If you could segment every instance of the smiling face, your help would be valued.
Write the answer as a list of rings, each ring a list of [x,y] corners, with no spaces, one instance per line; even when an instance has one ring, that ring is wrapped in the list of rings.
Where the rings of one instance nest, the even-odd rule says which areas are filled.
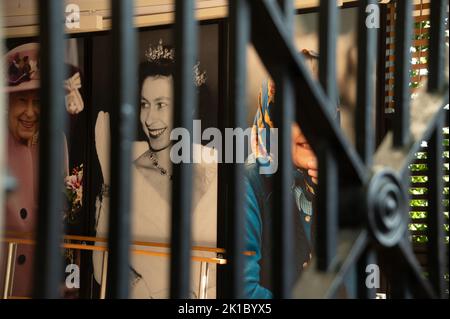
[[[172,76],[151,76],[146,78],[143,82],[141,90],[140,111],[140,121],[144,132],[148,139],[150,147],[155,152],[160,151],[168,147],[171,143],[170,134],[172,127],[173,97],[173,80]]]
[[[24,144],[28,144],[39,129],[39,121],[40,107],[39,90],[33,90],[31,91],[26,91],[11,93],[9,97],[8,128],[11,134],[16,140]]]

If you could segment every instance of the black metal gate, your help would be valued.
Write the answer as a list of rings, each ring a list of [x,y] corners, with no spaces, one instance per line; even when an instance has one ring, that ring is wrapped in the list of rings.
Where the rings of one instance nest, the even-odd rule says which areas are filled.
[[[410,45],[412,25],[412,0],[397,1],[395,98],[396,104],[395,125],[375,154],[371,112],[372,105],[371,76],[375,59],[376,29],[366,28],[366,7],[377,2],[369,0],[360,1],[358,85],[357,138],[356,151],[346,140],[334,118],[336,96],[335,59],[337,12],[335,1],[320,1],[320,85],[313,81],[293,43],[293,0],[229,0],[230,61],[229,105],[232,114],[231,127],[245,127],[245,113],[246,45],[253,43],[263,62],[277,83],[279,95],[277,99],[281,131],[279,135],[279,169],[276,176],[276,186],[281,191],[274,201],[276,213],[273,264],[275,298],[304,297],[335,297],[341,283],[346,283],[352,297],[372,298],[375,290],[365,287],[365,267],[375,258],[389,261],[386,273],[392,286],[392,297],[443,297],[446,286],[444,279],[446,253],[444,245],[442,195],[442,136],[443,118],[449,114],[443,107],[448,104],[448,80],[444,74],[444,18],[447,13],[448,1],[432,0],[431,5],[430,71],[427,92],[411,105],[409,89]],[[57,139],[63,122],[63,114],[61,110],[63,70],[62,52],[64,36],[61,26],[62,2],[58,0],[40,0],[39,4],[43,70],[42,103],[46,106],[41,117],[42,142],[40,156],[40,191],[35,297],[58,298],[59,248],[61,230],[59,226],[58,176],[50,174],[60,165]],[[125,299],[128,295],[129,227],[131,146],[134,118],[135,71],[128,63],[133,60],[136,45],[133,23],[133,0],[112,0],[115,65],[118,71],[115,75],[115,104],[112,115],[113,139],[111,154],[111,199],[109,246],[110,251],[108,297]],[[298,285],[309,285],[308,290],[293,291],[291,282],[293,266],[286,262],[291,252],[288,210],[291,206],[289,188],[291,184],[290,129],[291,118],[296,119],[318,155],[320,171],[318,202],[318,220],[315,265],[304,272]],[[190,271],[190,213],[192,172],[189,164],[174,165],[172,199],[171,298],[188,298]],[[428,222],[430,277],[425,279],[408,240],[409,166],[422,140],[430,140],[428,161],[431,172],[428,195],[429,207]],[[190,74],[196,55],[196,23],[194,13],[195,0],[176,0],[176,45],[177,77],[175,81],[175,127],[181,126],[191,130],[195,93]],[[244,249],[243,164],[233,164],[229,189],[231,209],[226,247],[230,279],[225,296],[230,297],[243,297],[243,253]],[[431,111],[416,113],[411,122],[410,109],[414,112],[417,106]]]
[[[317,210],[318,226],[314,266],[305,271],[300,279],[297,297],[336,297],[341,284],[346,284],[349,296],[364,298],[374,297],[375,289],[367,289],[365,267],[374,262],[376,256],[387,265],[386,274],[391,285],[390,297],[443,297],[448,290],[444,275],[448,257],[444,242],[443,187],[442,130],[444,119],[448,114],[448,80],[445,76],[444,45],[444,25],[448,1],[431,1],[430,67],[427,92],[411,104],[409,85],[411,35],[413,23],[412,16],[412,1],[398,1],[396,15],[395,104],[394,132],[389,132],[375,154],[371,112],[372,106],[371,77],[374,61],[376,30],[366,27],[366,8],[377,1],[359,1],[358,91],[356,118],[356,151],[349,145],[333,118],[336,98],[335,59],[337,7],[334,1],[320,1],[320,60],[319,67],[321,87],[312,81],[293,45],[290,24],[293,12],[291,1],[268,1],[231,1],[230,18],[233,25],[245,24],[232,37],[236,38],[246,30],[246,21],[251,21],[252,41],[265,65],[280,87],[278,101],[283,124],[288,122],[295,104],[295,116],[319,157],[319,189]],[[429,140],[428,166],[430,170],[428,200],[428,239],[429,279],[425,279],[408,238],[409,206],[409,165],[423,140]],[[292,267],[282,262],[289,254],[288,239],[289,233],[285,232],[287,211],[286,197],[275,202],[277,211],[283,212],[279,217],[275,241],[278,256],[274,256],[275,297],[291,297],[291,292],[288,280]],[[287,190],[289,179],[289,132],[280,133],[282,154],[277,188]],[[231,66],[240,69],[243,64]]]

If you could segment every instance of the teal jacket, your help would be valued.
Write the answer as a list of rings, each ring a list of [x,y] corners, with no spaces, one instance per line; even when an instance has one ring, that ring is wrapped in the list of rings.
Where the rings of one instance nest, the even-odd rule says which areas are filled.
[[[245,280],[245,294],[247,298],[264,299],[272,298],[270,266],[272,246],[271,229],[271,201],[274,191],[271,187],[272,175],[260,175],[258,163],[247,163],[245,167],[245,173],[246,235],[245,240],[246,250],[256,252],[251,256],[246,256],[246,260],[244,272]],[[305,177],[299,170],[293,171],[295,182],[292,187],[295,233],[294,246],[296,253],[293,259],[295,269],[300,273],[304,265],[309,262],[311,255],[311,239],[314,233],[313,228],[312,203],[311,198],[305,189],[303,181]]]

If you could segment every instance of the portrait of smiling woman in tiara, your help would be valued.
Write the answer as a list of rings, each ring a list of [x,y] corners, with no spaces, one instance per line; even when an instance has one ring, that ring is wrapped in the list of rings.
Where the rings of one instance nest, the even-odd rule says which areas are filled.
[[[144,61],[139,64],[139,98],[138,113],[139,127],[145,137],[145,141],[134,142],[132,176],[133,183],[131,220],[132,240],[138,241],[170,243],[170,236],[172,165],[170,158],[170,151],[173,143],[169,137],[173,128],[174,96],[175,50],[160,41],[155,45],[149,45],[144,54]],[[217,211],[217,163],[195,163],[193,167],[192,235],[193,245],[216,247]],[[169,280],[170,258],[158,257],[132,254],[130,262],[131,287],[130,298],[169,298]],[[97,237],[107,237],[109,202],[108,192],[109,176],[109,114],[102,111],[98,114],[95,131],[97,152],[103,176],[104,185],[97,201],[96,224]],[[199,298],[200,263],[194,261],[191,266],[191,298]],[[199,90],[207,82],[207,73],[201,70],[198,62],[193,69],[193,81]],[[94,275],[97,282],[101,283],[102,259],[102,252],[93,252]],[[206,289],[208,298],[215,298],[215,266],[210,265],[209,280]],[[199,144],[193,144],[193,152],[215,152]]]

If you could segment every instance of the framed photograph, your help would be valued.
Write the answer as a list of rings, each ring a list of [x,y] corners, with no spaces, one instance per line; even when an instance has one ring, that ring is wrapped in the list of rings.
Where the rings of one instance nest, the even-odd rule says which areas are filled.
[[[6,54],[4,62],[7,67],[7,84],[6,88],[8,103],[7,115],[8,119],[7,158],[10,174],[15,177],[16,187],[6,199],[6,232],[13,232],[20,238],[32,235],[33,240],[37,225],[39,178],[46,178],[38,175],[38,169],[40,138],[39,131],[42,118],[42,110],[47,105],[42,105],[40,97],[41,74],[40,65],[40,47],[38,38],[11,38],[6,41]],[[66,73],[64,83],[65,95],[60,107],[66,110],[65,130],[61,132],[63,136],[63,155],[62,172],[52,172],[61,176],[61,195],[63,199],[63,208],[61,214],[61,221],[64,225],[65,234],[82,234],[89,218],[87,206],[85,205],[86,191],[83,175],[87,165],[87,115],[90,103],[88,98],[89,84],[86,80],[85,63],[85,42],[83,38],[70,38],[66,40],[65,61]],[[31,295],[32,273],[34,258],[34,245],[18,244],[19,259],[12,280],[12,296],[25,297]],[[81,264],[80,252],[65,248],[64,253],[65,264]],[[80,290],[67,288],[64,292],[64,297],[70,298],[78,295]]]
[[[154,243],[165,246],[170,245],[171,183],[172,165],[170,150],[174,142],[169,138],[173,129],[174,95],[175,49],[173,45],[173,30],[170,25],[140,29],[138,33],[138,55],[133,63],[138,67],[138,90],[136,98],[137,128],[136,139],[133,143],[132,187],[132,238],[134,242]],[[111,35],[104,33],[92,37],[92,101],[93,111],[90,115],[91,152],[91,161],[96,173],[90,177],[90,199],[92,232],[98,237],[107,237],[109,201],[107,192],[109,181],[109,150],[111,131],[110,115],[112,105],[111,80],[114,67],[111,58]],[[216,263],[206,264],[199,261],[203,257],[216,258],[215,254],[206,248],[217,248],[218,221],[218,163],[193,163],[194,175],[192,217],[193,229],[192,233],[193,245],[205,248],[192,252],[198,259],[193,259],[191,266],[192,280],[191,298],[216,298]],[[220,78],[223,53],[221,45],[221,23],[209,22],[199,25],[199,44],[197,61],[192,71],[192,78],[198,92],[198,104],[193,115],[201,132],[210,127],[218,128],[222,119],[220,96],[224,94],[219,83],[226,80]],[[163,248],[151,246],[145,246],[146,254],[131,253],[130,272],[132,277],[130,298],[167,298],[169,294],[169,275],[170,263],[168,247]],[[101,281],[103,253],[94,252],[92,257],[94,284],[97,288]],[[207,147],[208,140],[201,140],[193,145],[193,152],[216,154],[214,150]],[[145,249],[133,244],[134,249]],[[205,277],[209,278],[206,283],[200,279]]]

